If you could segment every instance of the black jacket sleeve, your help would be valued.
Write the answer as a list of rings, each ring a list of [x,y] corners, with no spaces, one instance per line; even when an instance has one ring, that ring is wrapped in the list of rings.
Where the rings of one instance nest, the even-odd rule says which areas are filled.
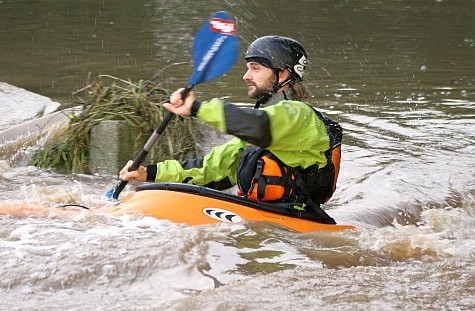
[[[270,127],[270,121],[266,112],[262,110],[247,108],[240,108],[232,104],[226,103],[224,105],[224,110],[227,132],[230,134],[238,137],[245,141],[263,148],[270,146],[272,139]]]

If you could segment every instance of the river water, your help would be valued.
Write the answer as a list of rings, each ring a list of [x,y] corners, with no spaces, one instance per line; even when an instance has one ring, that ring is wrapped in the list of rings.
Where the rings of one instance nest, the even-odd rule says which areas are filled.
[[[179,1],[139,0],[135,1],[1,0],[0,11],[0,81],[52,98],[66,107],[70,106],[70,92],[79,89],[101,73],[128,79],[147,79],[158,73],[167,88],[182,87],[191,71],[190,48],[195,30],[212,11],[225,10],[236,16],[241,40],[241,55],[256,36],[278,34],[294,37],[306,45],[310,60],[307,82],[313,96],[312,104],[344,126],[343,164],[337,192],[328,205],[328,212],[340,223],[356,224],[358,231],[301,234],[263,223],[192,227],[144,217],[114,218],[83,210],[65,217],[56,212],[55,204],[78,203],[100,210],[112,203],[104,200],[104,192],[116,184],[115,176],[63,175],[21,164],[11,165],[10,154],[3,154],[0,170],[0,206],[16,211],[17,215],[0,215],[0,310],[375,310],[474,310],[475,302],[475,50],[475,0],[326,1]],[[244,65],[242,58],[227,76],[198,87],[199,97],[224,96],[235,102],[247,102],[243,81]],[[3,119],[1,129],[20,122],[18,113]],[[32,116],[30,105],[24,115]]]

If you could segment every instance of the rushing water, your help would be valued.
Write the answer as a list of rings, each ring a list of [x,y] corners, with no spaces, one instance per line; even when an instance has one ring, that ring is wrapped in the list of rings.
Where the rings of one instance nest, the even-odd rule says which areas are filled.
[[[340,223],[354,224],[360,229],[348,232],[299,234],[267,224],[230,225],[191,227],[143,217],[113,218],[83,210],[65,218],[55,211],[58,203],[81,203],[99,211],[109,204],[103,193],[117,182],[114,176],[63,175],[23,165],[11,165],[10,154],[3,154],[0,164],[0,206],[20,213],[22,206],[31,214],[0,216],[0,310],[300,310],[471,310],[475,308],[475,74],[475,0],[386,1],[144,1],[55,1],[1,0],[0,9],[0,80],[52,98],[69,107],[69,93],[82,87],[99,74],[110,74],[121,78],[146,79],[158,73],[168,88],[183,86],[191,69],[189,51],[194,32],[205,17],[215,10],[227,10],[237,18],[243,53],[247,44],[257,36],[274,33],[294,37],[306,45],[310,58],[308,81],[315,106],[341,123],[345,130],[342,171],[337,191],[327,210]],[[241,77],[245,63],[241,60],[227,76],[197,88],[201,98],[225,95],[233,101],[247,101]],[[18,123],[18,114],[9,119],[1,106],[3,128]],[[30,105],[24,115],[35,116]]]

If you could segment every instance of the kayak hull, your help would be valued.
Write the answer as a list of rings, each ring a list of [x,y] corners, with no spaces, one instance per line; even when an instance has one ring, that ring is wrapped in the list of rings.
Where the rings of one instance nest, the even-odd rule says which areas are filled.
[[[235,223],[262,221],[274,223],[299,232],[328,231],[337,231],[355,229],[352,225],[333,225],[318,223],[309,212],[290,209],[286,210],[272,204],[253,201],[200,186],[172,183],[155,183],[138,186],[136,192],[124,198],[110,213],[116,216],[127,214],[139,214],[167,220],[192,226],[197,225],[217,224],[222,222]]]

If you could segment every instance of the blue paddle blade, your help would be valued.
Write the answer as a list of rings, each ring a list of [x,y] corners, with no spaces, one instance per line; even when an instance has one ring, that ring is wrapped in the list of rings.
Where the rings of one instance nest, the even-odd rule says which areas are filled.
[[[108,190],[105,194],[107,200],[112,201],[114,198],[114,190],[115,192],[114,188],[112,188]]]
[[[237,60],[239,52],[239,45],[237,33],[237,29],[231,16],[225,12],[217,12],[206,21],[203,24],[196,34],[192,49],[192,55],[194,66],[194,70],[192,75],[189,80],[189,85],[192,86],[208,81],[221,76],[231,68]]]

